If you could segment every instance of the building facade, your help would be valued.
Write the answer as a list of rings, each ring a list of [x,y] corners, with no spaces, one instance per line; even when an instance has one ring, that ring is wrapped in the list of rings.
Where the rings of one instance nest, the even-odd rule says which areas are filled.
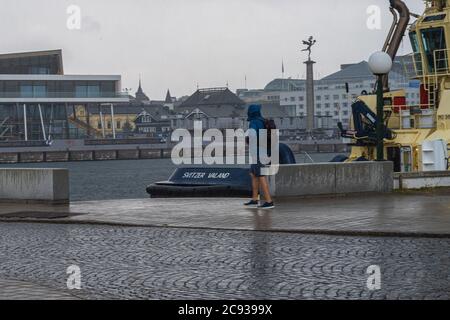
[[[351,104],[359,95],[373,92],[376,79],[369,69],[367,62],[363,61],[359,63],[341,65],[341,70],[314,82],[315,92],[315,128],[336,128],[339,120],[348,125],[351,115]],[[306,79],[275,79],[266,85],[264,89],[257,90],[237,89],[237,96],[247,103],[279,103],[280,108],[290,117],[296,117],[303,118],[307,116],[306,95]],[[420,89],[417,81],[413,80],[415,73],[412,59],[410,55],[396,57],[389,79],[391,89],[396,90],[402,89],[406,91],[406,100],[409,105],[419,104],[420,98]]]
[[[211,129],[217,129],[224,131],[227,129],[239,129],[248,130],[247,111],[250,104],[245,102],[227,88],[213,88],[211,89],[200,89],[196,92],[181,105],[175,108],[175,112],[178,117],[173,123],[173,129],[180,128],[193,130],[195,121],[201,121],[204,130]],[[254,101],[262,105],[262,115],[266,118],[274,120],[277,127],[280,131],[281,140],[300,140],[305,137],[306,118],[302,117],[288,115],[280,106],[279,101],[271,102],[266,102]],[[325,131],[317,135],[321,138],[334,138],[334,130]]]
[[[351,104],[358,96],[373,93],[376,80],[369,68],[367,62],[363,61],[357,64],[342,65],[341,70],[322,79],[315,81],[315,104],[316,128],[321,126],[321,117],[328,117],[332,119],[331,124],[335,127],[339,121],[348,126],[351,115]],[[391,90],[405,90],[407,103],[409,105],[418,105],[420,102],[420,89],[418,81],[412,79],[411,67],[408,62],[408,56],[397,58],[389,77],[389,83]],[[289,115],[294,115],[302,117],[307,115],[306,104],[306,85],[300,81],[295,85],[291,85],[287,90],[280,92],[280,106],[284,108]]]
[[[128,96],[121,91],[121,75],[65,75],[63,71],[62,56],[61,50],[0,55],[0,140],[48,141],[52,139],[69,139],[90,137],[92,128],[88,125],[89,119],[83,124],[77,117],[78,110],[129,102]],[[89,112],[86,111],[86,117],[89,118]]]

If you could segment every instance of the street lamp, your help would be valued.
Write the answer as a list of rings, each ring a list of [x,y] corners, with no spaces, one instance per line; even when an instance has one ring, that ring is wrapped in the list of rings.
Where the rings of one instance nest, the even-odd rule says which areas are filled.
[[[384,140],[385,136],[384,123],[384,98],[383,77],[391,71],[393,63],[391,57],[387,53],[383,52],[374,52],[369,59],[369,67],[372,73],[377,76],[377,129],[376,127],[377,135],[377,161],[384,161]]]

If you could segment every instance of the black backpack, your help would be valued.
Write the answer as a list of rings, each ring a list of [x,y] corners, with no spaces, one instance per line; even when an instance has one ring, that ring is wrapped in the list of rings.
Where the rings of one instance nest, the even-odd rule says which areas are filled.
[[[264,119],[264,129],[268,130],[267,131],[267,146],[269,150],[271,149],[272,137],[272,130],[276,130],[277,128],[275,121],[272,119]]]

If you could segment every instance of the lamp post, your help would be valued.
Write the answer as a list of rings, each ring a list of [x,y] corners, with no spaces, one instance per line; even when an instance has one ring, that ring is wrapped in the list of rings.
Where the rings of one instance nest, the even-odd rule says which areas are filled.
[[[387,53],[383,52],[375,52],[369,59],[369,67],[371,71],[377,78],[377,129],[376,127],[377,134],[377,161],[384,161],[384,140],[385,136],[384,123],[384,98],[383,81],[383,77],[391,71],[393,63],[391,57]]]

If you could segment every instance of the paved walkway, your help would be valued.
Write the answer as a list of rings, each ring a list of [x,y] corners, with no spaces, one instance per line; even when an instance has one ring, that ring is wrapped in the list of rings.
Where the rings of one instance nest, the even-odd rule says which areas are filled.
[[[249,230],[308,233],[396,236],[437,236],[450,237],[450,194],[442,193],[419,193],[354,196],[335,198],[316,198],[284,201],[277,203],[277,208],[271,211],[243,208],[243,199],[150,199],[74,202],[70,206],[16,205],[0,204],[0,221],[23,221],[69,223],[112,224],[126,226],[148,226],[216,229],[235,230]],[[42,219],[48,216],[52,219]],[[31,219],[25,217],[32,215]]]
[[[61,293],[72,293],[84,299],[188,299],[192,300],[211,299],[444,299],[450,299],[450,239],[441,239],[307,235],[290,233],[206,230],[193,229],[121,227],[114,226],[9,223],[0,223],[0,279],[18,279],[26,282],[7,283],[6,290],[15,298],[30,297],[30,293],[42,294],[42,298],[60,297]],[[80,271],[81,291],[67,292],[67,267],[77,265]],[[368,268],[375,265],[380,268],[380,290],[371,291],[367,284],[369,279]],[[26,285],[30,282],[45,285],[45,290]]]

